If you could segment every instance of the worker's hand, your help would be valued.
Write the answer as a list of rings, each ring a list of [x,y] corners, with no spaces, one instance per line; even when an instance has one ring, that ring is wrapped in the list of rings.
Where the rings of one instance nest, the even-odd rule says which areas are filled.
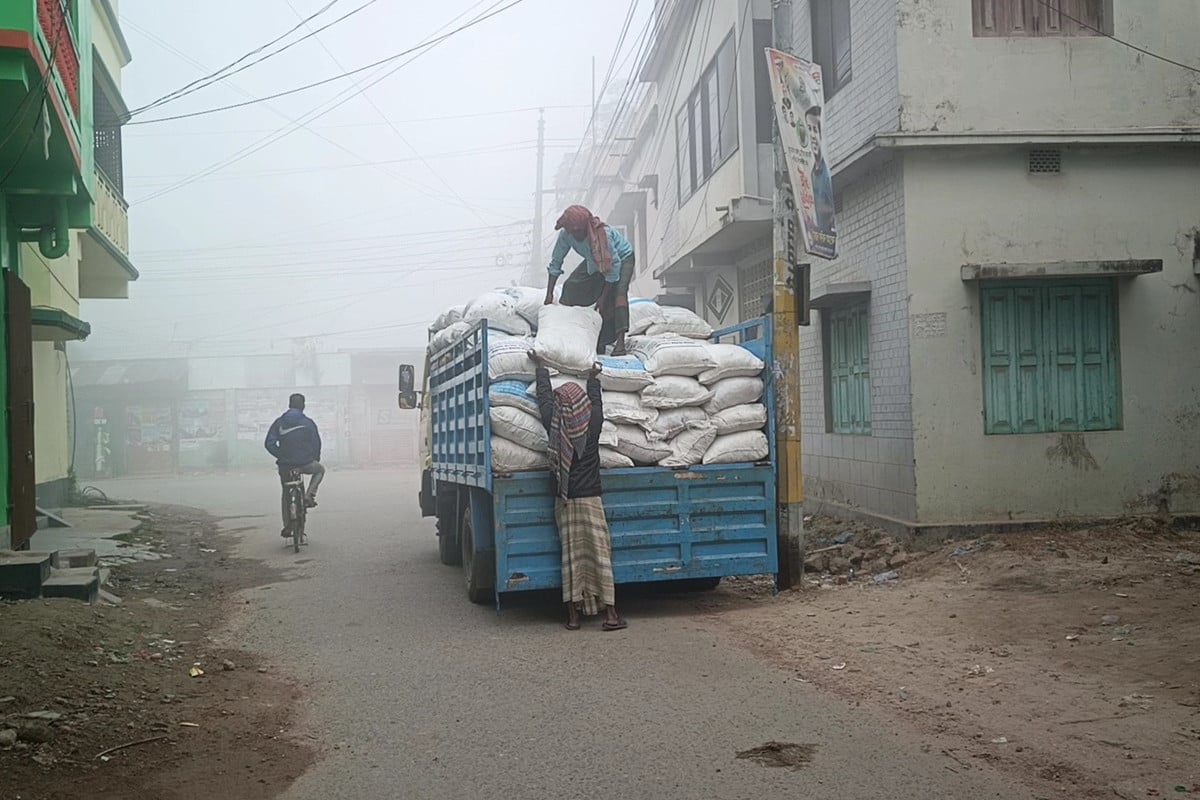
[[[603,368],[599,362],[594,362],[589,373],[589,378],[594,378],[598,377],[601,373]]]
[[[531,348],[528,352],[528,356],[533,363],[539,367],[544,367],[544,361],[543,357]]]

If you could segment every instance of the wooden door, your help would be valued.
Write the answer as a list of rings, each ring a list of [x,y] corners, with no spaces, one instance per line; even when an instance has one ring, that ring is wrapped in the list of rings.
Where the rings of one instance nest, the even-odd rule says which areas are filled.
[[[9,516],[13,550],[28,549],[30,541],[36,530],[36,483],[34,459],[34,413],[31,296],[29,288],[13,271],[4,270],[7,340],[7,357],[9,461]]]

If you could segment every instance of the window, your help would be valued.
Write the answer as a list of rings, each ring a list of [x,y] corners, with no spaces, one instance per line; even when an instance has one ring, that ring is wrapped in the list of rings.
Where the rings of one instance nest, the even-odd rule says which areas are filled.
[[[743,266],[738,271],[738,292],[740,308],[740,319],[744,321],[757,318],[764,314],[768,301],[772,299],[773,291],[773,256],[768,251],[759,259]]]
[[[756,130],[756,143],[761,144],[773,144],[775,112],[770,76],[767,60],[763,55],[765,49],[773,45],[773,33],[771,20],[755,20],[753,22],[755,110]]]
[[[826,100],[851,81],[852,76],[850,6],[849,0],[811,0],[813,48],[813,60],[822,67],[824,89]]]
[[[974,35],[978,37],[1046,37],[1103,35],[1107,21],[1105,11],[1106,0],[972,0]]]
[[[700,80],[677,115],[676,122],[678,146],[677,185],[680,207],[738,148],[738,130],[736,82],[736,50],[731,32],[726,38],[702,74]]]
[[[1119,426],[1119,381],[1116,310],[1112,280],[1087,281],[1049,281],[988,284],[981,291],[984,374],[984,413],[986,434],[997,434],[1109,430]]]
[[[826,403],[829,430],[833,433],[867,435],[871,434],[871,393],[869,373],[869,306],[864,303],[833,309],[826,314],[827,320],[825,327]]]

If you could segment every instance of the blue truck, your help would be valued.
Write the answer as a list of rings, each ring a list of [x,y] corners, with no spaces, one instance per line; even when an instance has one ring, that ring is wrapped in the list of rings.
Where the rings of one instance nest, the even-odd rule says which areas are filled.
[[[440,562],[462,567],[468,598],[474,603],[500,603],[505,594],[561,587],[560,545],[554,518],[554,500],[548,471],[495,474],[492,464],[488,366],[488,327],[480,320],[460,339],[428,355],[421,404],[424,435],[420,504],[423,516],[435,518]],[[713,340],[741,344],[764,360],[770,454],[767,462],[672,469],[661,467],[616,468],[602,471],[604,504],[611,529],[615,583],[622,584],[674,581],[682,588],[714,588],[724,576],[777,574],[779,561],[776,515],[776,476],[771,333],[767,320],[759,319],[715,332]]]

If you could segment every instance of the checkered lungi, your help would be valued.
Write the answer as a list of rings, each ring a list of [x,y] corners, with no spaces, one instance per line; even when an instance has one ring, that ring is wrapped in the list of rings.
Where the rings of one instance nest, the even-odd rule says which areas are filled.
[[[559,497],[556,502],[556,520],[561,541],[563,602],[578,604],[584,615],[594,615],[615,604],[615,592],[611,558],[611,538],[601,497],[566,499]]]

